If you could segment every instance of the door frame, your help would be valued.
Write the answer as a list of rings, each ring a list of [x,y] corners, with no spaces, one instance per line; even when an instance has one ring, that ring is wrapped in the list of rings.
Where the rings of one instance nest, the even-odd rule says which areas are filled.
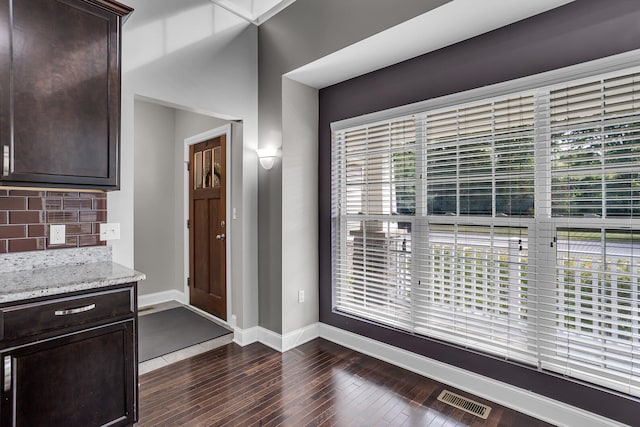
[[[225,241],[226,261],[226,275],[225,279],[227,307],[227,319],[220,319],[208,313],[207,314],[232,327],[231,320],[234,316],[232,312],[231,271],[231,243],[232,239],[230,221],[234,220],[231,214],[232,199],[231,186],[231,173],[232,165],[231,161],[232,127],[231,123],[219,127],[203,132],[185,139],[183,149],[183,200],[184,204],[183,221],[184,226],[183,230],[184,252],[183,256],[184,274],[183,282],[184,288],[185,304],[189,304],[190,296],[187,280],[189,276],[189,251],[190,247],[189,236],[189,230],[186,225],[189,218],[189,173],[187,166],[189,160],[189,150],[190,146],[222,135],[226,136],[225,182],[226,194],[226,201],[225,212],[227,220],[225,226],[225,234],[227,237]]]

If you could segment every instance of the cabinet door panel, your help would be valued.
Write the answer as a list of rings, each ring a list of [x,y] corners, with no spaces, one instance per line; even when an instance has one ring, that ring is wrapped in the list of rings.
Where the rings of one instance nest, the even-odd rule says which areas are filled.
[[[11,49],[0,48],[2,72],[3,102],[10,104],[2,106],[2,143],[10,152],[10,169],[3,171],[2,181],[33,183],[72,184],[99,188],[117,186],[119,122],[119,18],[105,10],[79,0],[0,0],[3,9],[11,5],[12,18],[3,37],[8,37]]]
[[[135,321],[131,320],[31,345],[25,346],[3,354],[3,361],[8,355],[12,362],[12,385],[10,390],[3,392],[2,411],[2,425],[31,426],[74,425],[82,426],[119,425],[131,425],[134,421],[135,371],[135,359],[133,341]]]
[[[11,118],[11,92],[10,88],[11,80],[11,49],[10,0],[0,0],[0,179],[6,179],[6,175],[9,171],[9,154],[8,149],[11,142],[11,131],[12,127]]]

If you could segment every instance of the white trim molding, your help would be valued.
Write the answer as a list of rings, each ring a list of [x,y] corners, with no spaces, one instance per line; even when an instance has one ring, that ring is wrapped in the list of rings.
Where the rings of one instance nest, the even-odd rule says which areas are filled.
[[[320,323],[315,323],[285,334],[282,338],[282,351],[284,352],[294,348],[314,339],[320,337]]]
[[[320,323],[314,323],[312,324],[283,335],[277,333],[265,328],[259,326],[243,330],[234,326],[234,342],[242,346],[254,343],[259,342],[279,352],[285,352],[314,339],[319,337]]]
[[[234,336],[233,341],[237,344],[241,346],[245,346],[253,343],[258,342],[258,330],[261,328],[257,327],[258,326],[246,329],[242,329],[234,326]]]
[[[279,352],[283,352],[282,341],[282,335],[281,335],[270,330],[262,327],[258,327],[258,341],[263,344]]]
[[[188,304],[185,294],[175,289],[164,291],[148,294],[138,295],[138,307],[142,308],[175,300],[176,301],[183,304]]]
[[[408,351],[325,324],[319,324],[319,337],[378,359],[392,364],[445,384],[482,397],[493,402],[556,425],[575,427],[599,427],[604,425],[615,427],[625,425],[603,417],[568,405],[523,389],[500,382],[450,365],[427,358]]]

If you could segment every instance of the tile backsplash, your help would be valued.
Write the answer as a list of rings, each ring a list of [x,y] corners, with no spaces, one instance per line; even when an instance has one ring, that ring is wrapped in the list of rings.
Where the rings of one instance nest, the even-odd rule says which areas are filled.
[[[106,193],[94,192],[15,190],[0,190],[0,253],[30,251],[105,245],[107,243],[99,240],[99,224],[107,221],[107,204]],[[50,245],[48,241],[49,224],[66,224],[66,244]]]

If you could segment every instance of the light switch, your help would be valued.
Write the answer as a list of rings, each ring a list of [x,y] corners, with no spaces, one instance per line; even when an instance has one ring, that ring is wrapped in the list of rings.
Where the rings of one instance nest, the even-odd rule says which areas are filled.
[[[100,223],[100,241],[111,240],[115,240],[120,239],[120,223]]]
[[[51,224],[49,232],[49,244],[54,245],[65,244],[66,240],[66,229],[64,224]]]

